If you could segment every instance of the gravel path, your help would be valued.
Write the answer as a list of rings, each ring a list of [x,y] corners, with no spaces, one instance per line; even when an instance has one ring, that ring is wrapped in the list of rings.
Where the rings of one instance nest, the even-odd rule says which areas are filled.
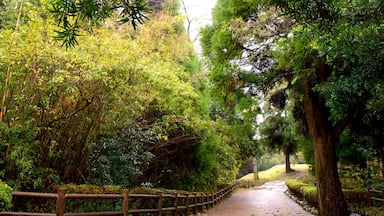
[[[201,214],[201,216],[292,216],[311,216],[311,214],[302,209],[302,207],[297,204],[287,196],[284,192],[287,188],[283,181],[271,181],[257,187],[249,189],[242,189],[237,191],[214,208],[207,213]]]

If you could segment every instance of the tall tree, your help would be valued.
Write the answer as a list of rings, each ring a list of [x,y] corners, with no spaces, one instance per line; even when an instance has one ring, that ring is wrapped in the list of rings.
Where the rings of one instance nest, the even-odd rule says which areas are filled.
[[[299,94],[302,101],[307,126],[311,137],[315,152],[316,170],[320,215],[348,215],[348,211],[341,189],[337,170],[335,149],[338,139],[348,122],[355,118],[357,111],[367,112],[367,102],[377,97],[376,91],[383,80],[382,70],[383,66],[382,59],[383,53],[382,42],[383,1],[313,1],[289,0],[253,1],[239,1],[224,0],[218,2],[217,12],[212,26],[205,29],[203,41],[205,45],[205,54],[209,57],[213,65],[225,62],[232,65],[234,74],[240,74],[243,81],[250,81],[260,89],[266,89],[283,81],[288,83],[287,89],[292,88]],[[256,9],[243,12],[233,7],[234,2],[241,5],[237,8],[254,8],[258,5]],[[286,16],[275,16],[280,13]],[[219,7],[225,5],[229,7]]]
[[[259,134],[260,132],[260,143],[266,147],[276,151],[283,152],[285,156],[285,166],[286,164],[285,172],[288,173],[293,171],[290,165],[290,156],[296,152],[297,146],[296,141],[294,137],[294,132],[293,130],[294,126],[294,122],[289,120],[287,116],[281,116],[281,114],[276,114],[266,118],[260,125]]]

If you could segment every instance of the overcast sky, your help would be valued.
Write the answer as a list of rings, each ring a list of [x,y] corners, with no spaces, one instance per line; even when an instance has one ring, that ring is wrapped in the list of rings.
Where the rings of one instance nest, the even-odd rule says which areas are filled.
[[[191,40],[197,40],[195,41],[196,43],[199,41],[196,38],[198,34],[199,30],[199,28],[205,25],[207,25],[211,23],[211,12],[216,3],[216,0],[183,0],[188,14],[189,19],[192,20],[190,31],[190,34]],[[199,53],[199,48],[197,47],[196,48]],[[197,46],[197,43],[194,45]]]

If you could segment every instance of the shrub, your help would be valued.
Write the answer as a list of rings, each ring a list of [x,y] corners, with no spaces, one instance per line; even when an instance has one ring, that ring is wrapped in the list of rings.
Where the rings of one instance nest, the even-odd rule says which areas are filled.
[[[308,186],[309,185],[299,180],[293,179],[289,179],[285,181],[285,183],[287,186],[289,191],[293,193],[294,195],[299,197],[302,198],[303,196],[301,189],[301,187],[306,186]]]
[[[1,181],[0,182],[0,211],[9,211],[12,207],[12,188],[10,187],[6,184]]]
[[[91,212],[112,211],[121,208],[121,199],[67,199],[66,202],[66,212],[80,213],[81,212]],[[67,194],[121,194],[123,190],[121,186],[110,185],[106,185],[102,186],[81,184],[82,185],[68,184],[57,186],[56,187],[57,190],[59,187],[64,187]]]
[[[307,202],[316,207],[318,203],[317,198],[317,190],[316,186],[310,186],[307,184],[299,180],[293,179],[289,179],[285,181],[285,182],[290,192],[291,192],[296,196],[300,198],[304,198]],[[363,189],[359,188],[361,189],[344,189],[342,190],[344,194],[346,200],[348,204],[352,205],[357,203],[367,205],[370,200],[369,196],[370,197],[369,193],[367,189]]]
[[[70,193],[89,194],[119,194],[123,191],[122,190],[121,186],[109,185],[100,186],[92,185],[87,185],[83,184],[81,185],[67,184],[62,186],[66,188],[66,193]]]
[[[363,203],[366,205],[370,203],[370,195],[368,190],[366,189],[343,189],[343,191],[345,198],[348,203],[357,203],[361,204]]]
[[[317,190],[316,186],[303,186],[302,185],[301,190],[302,195],[306,201],[312,205],[317,207],[318,205],[317,194]]]

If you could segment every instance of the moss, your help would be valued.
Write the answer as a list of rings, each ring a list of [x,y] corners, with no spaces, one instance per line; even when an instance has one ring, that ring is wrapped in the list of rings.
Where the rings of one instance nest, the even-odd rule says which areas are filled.
[[[290,179],[285,181],[286,184],[288,188],[292,193],[301,198],[303,198],[309,203],[314,206],[317,206],[318,203],[317,198],[317,187],[315,186],[310,186],[307,184],[299,180],[294,179]],[[363,189],[359,188],[361,189],[344,189],[342,190],[346,199],[347,203],[352,204],[356,203],[363,204],[368,204],[370,199],[369,197],[369,193],[367,189]]]
[[[295,195],[301,198],[303,195],[301,191],[301,187],[306,186],[308,186],[309,185],[299,180],[293,179],[289,179],[285,181],[285,183],[287,186],[290,192],[291,192]]]
[[[289,187],[299,187],[309,185],[307,184],[302,181],[294,179],[287,179],[285,182],[285,184]]]
[[[302,185],[301,190],[302,195],[307,202],[314,206],[318,206],[317,193],[317,187],[315,186],[303,186]]]
[[[316,186],[304,186],[300,188],[302,189],[301,190],[303,194],[315,194],[317,193],[317,189]]]

